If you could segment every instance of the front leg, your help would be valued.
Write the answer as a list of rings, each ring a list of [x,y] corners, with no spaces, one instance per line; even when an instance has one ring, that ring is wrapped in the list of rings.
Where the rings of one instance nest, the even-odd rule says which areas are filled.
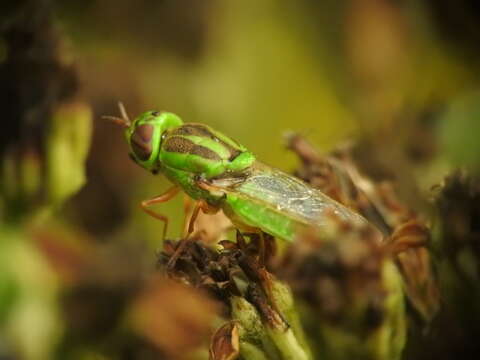
[[[168,225],[168,217],[153,211],[154,210],[149,209],[150,206],[156,204],[160,203],[164,203],[168,201],[178,194],[180,188],[176,186],[173,186],[164,193],[151,199],[142,201],[140,205],[143,211],[144,211],[151,216],[163,222],[164,226],[162,238],[162,242],[165,239],[167,231]]]

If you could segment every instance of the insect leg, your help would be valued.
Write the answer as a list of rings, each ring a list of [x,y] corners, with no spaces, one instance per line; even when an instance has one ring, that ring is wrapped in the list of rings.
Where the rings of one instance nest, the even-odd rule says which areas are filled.
[[[188,225],[188,233],[186,234],[190,235],[194,230],[194,224],[199,214],[199,213],[201,209],[203,213],[208,214],[214,214],[218,212],[219,208],[209,205],[206,201],[202,200],[198,200],[197,202],[196,200],[195,206],[192,212]]]
[[[184,237],[188,234],[188,229],[189,217],[191,217],[192,211],[192,206],[194,206],[194,202],[189,196],[185,195],[184,200],[184,213],[183,226],[182,226]]]
[[[224,188],[217,186],[200,178],[196,179],[195,184],[200,188],[206,191],[219,197],[224,197],[226,196]]]
[[[187,238],[184,239],[180,240],[177,247],[172,255],[168,261],[166,266],[167,270],[169,270],[173,269],[178,259],[187,246],[190,241],[193,239]]]
[[[163,222],[164,222],[164,226],[162,238],[162,242],[165,239],[167,231],[168,223],[168,218],[165,216],[155,212],[148,208],[152,205],[166,202],[173,198],[180,190],[177,186],[174,186],[166,191],[166,192],[158,196],[151,199],[142,201],[140,205],[142,209],[148,214],[153,217]]]
[[[238,246],[240,250],[246,251],[247,247],[247,245],[244,237],[242,233],[237,228],[236,233],[236,241]]]
[[[190,217],[188,224],[188,232],[185,236],[185,238],[180,241],[177,248],[174,253],[170,258],[167,264],[167,269],[172,269],[175,265],[177,261],[181,254],[187,246],[189,242],[198,240],[198,237],[190,237],[189,235],[193,233],[194,228],[194,224],[201,210],[205,213],[217,213],[218,209],[209,205],[204,200],[199,200],[195,202],[195,206]],[[190,207],[190,204],[187,205]]]
[[[246,253],[253,255],[257,258],[259,263],[261,267],[265,266],[267,255],[266,241],[270,240],[269,235],[259,230],[255,232],[249,232],[243,233],[237,228],[236,239],[237,245],[239,249]],[[246,242],[245,237],[249,237],[249,243]]]
[[[201,202],[199,201],[197,201],[191,215],[188,225],[188,235],[190,235],[194,230],[194,224],[198,216],[199,212],[201,208]]]

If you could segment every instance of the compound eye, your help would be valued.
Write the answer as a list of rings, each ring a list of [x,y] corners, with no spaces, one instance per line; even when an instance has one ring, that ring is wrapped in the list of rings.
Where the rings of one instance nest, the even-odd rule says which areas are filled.
[[[136,127],[132,135],[131,139],[131,143],[132,149],[138,159],[145,161],[149,159],[153,151],[152,146],[152,140],[154,129],[152,125],[147,124],[143,124]]]

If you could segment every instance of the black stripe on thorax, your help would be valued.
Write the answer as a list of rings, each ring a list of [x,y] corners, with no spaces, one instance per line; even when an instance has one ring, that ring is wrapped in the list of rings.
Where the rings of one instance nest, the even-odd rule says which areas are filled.
[[[186,154],[191,154],[199,156],[203,158],[211,160],[220,161],[221,157],[215,152],[208,148],[194,143],[190,140],[183,137],[177,136],[171,136],[166,139],[164,146],[164,150],[168,152]]]
[[[219,143],[223,146],[229,151],[230,155],[228,160],[231,161],[235,159],[239,154],[240,156],[241,151],[235,148],[221,139],[214,135],[206,126],[199,124],[186,124],[179,127],[172,131],[171,135],[191,135],[195,136],[206,137],[215,141]]]

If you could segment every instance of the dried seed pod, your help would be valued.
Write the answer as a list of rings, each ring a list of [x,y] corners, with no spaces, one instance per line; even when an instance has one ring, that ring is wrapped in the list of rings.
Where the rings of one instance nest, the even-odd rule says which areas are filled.
[[[405,343],[406,331],[405,309],[401,277],[386,248],[368,228],[354,227],[349,224],[344,224],[332,216],[331,221],[331,231],[328,237],[324,236],[320,237],[314,232],[302,234],[292,246],[278,269],[281,278],[285,279],[292,288],[297,301],[305,305],[302,309],[302,321],[313,343],[323,345],[315,349],[318,357],[322,356],[327,359],[359,358],[378,359],[399,359]]]
[[[211,342],[211,358],[234,358],[238,355],[250,359],[262,359],[279,358],[312,360],[295,308],[292,295],[288,287],[277,280],[264,266],[265,260],[271,258],[274,248],[267,244],[262,246],[262,242],[258,236],[252,235],[249,240],[239,234],[237,243],[222,241],[223,250],[215,251],[199,241],[184,240],[175,244],[166,241],[166,248],[162,256],[162,263],[168,264],[173,256],[177,257],[172,267],[166,269],[169,276],[198,288],[206,289],[217,299],[223,302],[226,306],[224,313],[229,322],[217,331]],[[236,352],[234,335],[238,328],[239,353]],[[268,237],[265,241],[271,241]]]
[[[337,149],[330,154],[321,156],[314,147],[302,138],[298,135],[290,136],[288,146],[299,156],[303,163],[302,167],[297,171],[297,175],[314,186],[319,188],[340,202],[356,210],[383,232],[386,243],[395,243],[396,251],[392,255],[404,279],[405,291],[413,309],[428,323],[433,319],[440,306],[440,296],[429,250],[429,230],[413,211],[399,201],[392,183],[387,181],[375,182],[362,174],[351,155],[352,146]]]

